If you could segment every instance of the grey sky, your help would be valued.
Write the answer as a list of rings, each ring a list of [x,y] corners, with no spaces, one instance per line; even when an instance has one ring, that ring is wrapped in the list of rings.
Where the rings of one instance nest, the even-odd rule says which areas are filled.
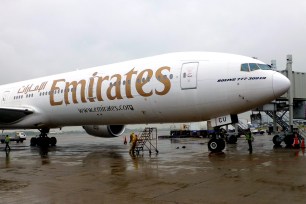
[[[254,56],[269,64],[272,59],[276,59],[279,70],[285,68],[286,54],[293,54],[293,70],[306,72],[305,62],[306,36],[306,1],[300,0],[285,1],[281,0],[179,0],[115,0],[111,1],[97,0],[51,0],[2,0],[0,8],[0,84],[7,83],[79,69],[170,52],[183,51],[210,51],[234,53],[249,56]]]

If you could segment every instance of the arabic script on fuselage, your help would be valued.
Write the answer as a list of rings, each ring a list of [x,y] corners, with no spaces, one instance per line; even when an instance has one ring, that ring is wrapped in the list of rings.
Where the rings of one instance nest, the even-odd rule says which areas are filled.
[[[29,84],[27,86],[23,86],[18,90],[18,94],[27,94],[31,92],[40,92],[44,90],[47,84],[47,80],[46,82],[43,82],[40,84],[39,85]]]

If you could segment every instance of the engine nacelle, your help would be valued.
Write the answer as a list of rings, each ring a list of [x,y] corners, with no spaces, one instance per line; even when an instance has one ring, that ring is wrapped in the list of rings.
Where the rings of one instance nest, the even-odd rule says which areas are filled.
[[[122,135],[125,130],[125,126],[123,125],[91,125],[89,126],[83,126],[83,127],[88,134],[93,136],[100,137],[106,137],[104,138],[113,137],[117,137],[121,135]]]

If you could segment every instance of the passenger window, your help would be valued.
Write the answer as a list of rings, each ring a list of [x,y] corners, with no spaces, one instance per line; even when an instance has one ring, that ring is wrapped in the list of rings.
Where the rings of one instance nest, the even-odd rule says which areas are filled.
[[[245,64],[241,64],[241,71],[249,72],[249,67],[248,63],[243,63]]]
[[[257,65],[257,64],[254,63],[251,63],[249,64],[250,68],[251,72],[252,71],[260,69]]]

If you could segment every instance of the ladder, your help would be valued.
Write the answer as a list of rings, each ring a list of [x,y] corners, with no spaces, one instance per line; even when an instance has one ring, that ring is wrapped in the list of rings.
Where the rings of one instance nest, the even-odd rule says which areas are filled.
[[[247,125],[240,120],[238,120],[238,132],[245,134],[243,133],[249,128],[248,125]],[[235,124],[231,124],[234,128],[235,128]]]
[[[290,127],[288,123],[287,124],[286,120],[288,121],[289,119],[288,118],[285,114],[287,113],[285,111],[281,116],[278,114],[276,114],[276,122],[286,131],[288,131]],[[273,111],[265,111],[265,113],[273,119]]]
[[[140,135],[137,141],[135,149],[137,155],[139,155],[140,150],[141,151],[148,150],[150,155],[151,155],[152,151],[155,151],[157,155],[159,151],[157,149],[157,128],[147,127],[138,135]],[[155,140],[155,145],[154,143]]]

